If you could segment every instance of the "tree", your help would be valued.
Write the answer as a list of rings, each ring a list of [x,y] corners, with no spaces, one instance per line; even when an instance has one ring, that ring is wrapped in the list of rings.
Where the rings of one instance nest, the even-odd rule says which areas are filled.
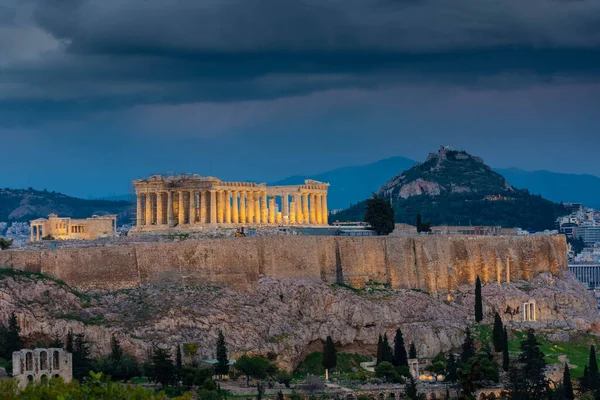
[[[496,352],[500,352],[503,350],[504,342],[504,329],[502,321],[500,316],[497,311],[494,316],[494,321],[492,337],[493,341],[494,349]]]
[[[277,382],[281,384],[284,384],[286,388],[289,388],[292,380],[292,375],[287,371],[283,370],[279,370],[276,377]]]
[[[411,342],[409,350],[409,359],[416,359],[417,357],[417,352],[416,347],[414,343],[415,342]]]
[[[176,354],[176,376],[178,383],[179,381],[181,376],[182,362],[182,356],[181,347],[178,343],[177,345]]]
[[[471,332],[469,328],[467,326],[466,331],[465,341],[463,342],[462,349],[460,359],[463,363],[467,362],[470,358],[475,356],[475,349],[473,340],[471,336]]]
[[[110,356],[112,360],[116,362],[120,362],[123,355],[123,351],[117,338],[116,338],[114,334],[111,338],[111,354]]]
[[[270,373],[274,373],[276,371],[276,367],[269,361],[263,357],[259,356],[254,356],[242,355],[236,362],[236,368],[247,376],[247,386],[249,386],[250,377],[257,379],[264,379],[268,377]]]
[[[221,330],[219,330],[218,333],[217,347],[216,351],[217,359],[217,364],[214,372],[218,375],[227,375],[229,370],[229,361],[224,336]]]
[[[327,336],[326,340],[323,347],[323,356],[322,365],[326,370],[330,370],[336,367],[337,363],[337,359],[336,350],[334,343],[331,336]]]
[[[507,329],[508,328],[504,327],[503,332],[503,362],[502,366],[504,371],[508,371],[509,369],[510,359],[509,355],[508,340],[508,336]]]
[[[545,375],[546,362],[543,355],[533,329],[530,329],[525,339],[521,343],[521,352],[518,359],[519,363],[516,367],[511,368],[509,372],[509,376],[511,384],[511,399],[527,399],[538,400],[543,398],[548,387]]]
[[[54,334],[53,339],[49,344],[48,347],[51,348],[63,348],[63,343],[59,336]]]
[[[12,360],[12,352],[20,350],[25,348],[20,338],[20,329],[17,318],[14,312],[9,316],[8,327],[0,329],[0,356],[8,360]]]
[[[284,400],[284,396],[281,390],[280,390],[277,395],[277,400]]]
[[[381,363],[375,366],[375,375],[380,378],[382,378],[390,382],[397,383],[401,383],[402,379],[400,375],[391,363],[387,361],[382,361]]]
[[[590,348],[588,366],[588,374],[589,372],[588,381],[588,386],[589,390],[595,391],[600,389],[599,380],[600,377],[598,373],[598,366],[597,362],[595,346],[591,344]]]
[[[408,381],[406,385],[405,390],[406,397],[407,397],[412,400],[417,400],[419,397],[416,383],[413,377],[411,376]]]
[[[395,226],[394,213],[391,205],[389,201],[378,197],[374,192],[371,199],[366,200],[366,211],[364,217],[364,221],[368,223],[376,231],[378,235],[387,235],[393,231]]]
[[[405,346],[403,335],[401,330],[397,328],[394,340],[394,349],[393,366],[408,366],[408,358]]]
[[[393,362],[393,353],[388,340],[387,333],[385,333],[383,338],[382,349],[383,347],[382,357],[382,361],[388,362],[391,363]]]
[[[454,354],[450,353],[448,357],[446,370],[447,368],[447,373],[445,379],[446,382],[456,382],[457,380],[457,363]]]
[[[479,276],[477,276],[475,290],[475,318],[476,322],[481,322],[483,319],[483,306],[482,301],[481,286],[481,282]]]
[[[89,344],[85,338],[84,334],[77,334],[74,341],[72,357],[73,371],[73,377],[80,381],[85,377],[89,375],[89,371],[91,370],[91,365]]]
[[[164,387],[169,385],[173,382],[175,374],[175,367],[171,359],[169,351],[165,349],[159,347],[155,347],[154,352],[152,356],[152,377],[154,382],[160,383]]]
[[[13,243],[13,239],[8,240],[3,237],[0,237],[0,250],[4,250],[9,248],[11,247]]]
[[[569,368],[567,363],[565,363],[565,367],[564,369],[562,385],[563,387],[563,399],[568,400],[574,400],[575,398]]]
[[[383,354],[383,339],[380,333],[378,340],[377,351],[376,359],[376,363],[378,364],[382,362]]]
[[[418,233],[425,232],[431,232],[431,223],[422,223],[421,214],[419,213],[418,212],[417,217],[416,227]]]

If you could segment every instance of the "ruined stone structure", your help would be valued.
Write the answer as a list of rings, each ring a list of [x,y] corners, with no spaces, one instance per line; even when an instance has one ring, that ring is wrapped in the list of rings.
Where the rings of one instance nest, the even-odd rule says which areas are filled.
[[[165,230],[176,227],[180,229],[195,229],[207,226],[249,224],[255,225],[276,224],[307,225],[328,225],[327,194],[329,184],[307,179],[303,185],[287,186],[267,186],[263,183],[259,184],[250,182],[226,182],[214,177],[202,177],[198,175],[186,175],[165,177],[161,175],[153,175],[146,179],[134,181],[137,200],[137,231]]]
[[[13,368],[13,377],[18,383],[20,387],[24,387],[30,382],[40,383],[55,377],[61,377],[66,383],[71,382],[72,378],[72,354],[67,352],[61,348],[39,348],[32,350],[22,350],[13,352],[12,362]]]
[[[54,250],[6,250],[0,252],[0,267],[40,272],[63,280],[71,285],[84,289],[113,289],[130,288],[145,284],[166,283],[191,286],[202,285],[228,286],[244,290],[253,290],[261,276],[301,279],[332,283],[341,282],[360,288],[368,281],[388,284],[394,289],[419,289],[434,294],[452,293],[460,284],[473,285],[478,275],[483,282],[502,283],[531,280],[540,273],[548,272],[559,277],[568,269],[566,241],[563,235],[550,236],[441,236],[372,237],[275,236],[198,240],[188,240],[180,242],[138,243],[124,245],[80,248],[61,248]]]
[[[103,237],[110,237],[116,235],[117,219],[116,215],[99,216],[95,215],[90,218],[84,219],[74,219],[67,217],[59,217],[55,214],[50,214],[48,219],[42,218],[30,221],[31,235],[31,242],[39,241],[43,238],[49,236],[55,239],[67,240],[72,239],[80,239],[91,240]]]

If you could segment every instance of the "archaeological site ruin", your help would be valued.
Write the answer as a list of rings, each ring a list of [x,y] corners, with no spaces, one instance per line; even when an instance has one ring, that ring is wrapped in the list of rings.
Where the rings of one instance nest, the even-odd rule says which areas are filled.
[[[84,219],[76,219],[68,217],[60,217],[55,214],[50,214],[48,219],[42,218],[30,221],[31,233],[31,242],[41,241],[43,237],[64,240],[79,240],[77,239],[91,240],[103,237],[111,237],[116,235],[117,223],[117,215],[109,215],[101,216],[95,215],[90,218]]]
[[[202,177],[196,174],[191,175],[170,176],[156,175],[133,182],[137,199],[137,222],[136,231],[158,231],[172,229],[200,229],[204,227],[229,226],[242,224],[253,225],[273,225],[277,224],[302,225],[328,225],[327,194],[329,184],[307,179],[303,185],[277,186],[268,186],[264,183],[242,182],[226,182],[214,177]]]

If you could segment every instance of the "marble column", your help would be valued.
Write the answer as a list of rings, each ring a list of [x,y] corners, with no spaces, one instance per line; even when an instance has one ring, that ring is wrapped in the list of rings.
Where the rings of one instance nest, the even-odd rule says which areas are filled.
[[[261,220],[264,224],[268,222],[268,216],[267,197],[267,193],[262,191],[261,196]]]
[[[137,197],[137,206],[136,223],[138,227],[142,226],[143,222],[143,211],[142,194],[138,192]]]
[[[302,210],[303,218],[303,223],[305,224],[309,224],[310,220],[309,210],[308,195],[309,194],[303,193],[302,196],[302,206],[303,212]]]
[[[322,207],[322,194],[317,194],[316,196],[317,202],[316,200],[317,216],[317,222],[319,225],[323,224]]]
[[[167,196],[167,222],[169,226],[173,226],[174,221],[173,204],[173,193],[172,191],[168,191]]]
[[[247,205],[246,203],[247,209],[247,222],[251,224],[255,222],[254,217],[254,193],[252,192],[248,192],[247,197]]]
[[[258,193],[255,193],[254,202],[254,211],[255,223],[259,224],[261,223],[261,219],[260,200],[260,193],[256,192]]]
[[[301,224],[303,223],[303,216],[302,211],[301,198],[300,194],[295,194],[294,197],[294,201],[296,213],[296,223]]]
[[[328,195],[324,194],[322,196],[322,222],[324,225],[328,225],[328,215],[327,200],[327,196]]]
[[[296,222],[296,206],[294,201],[291,201],[289,204],[289,216],[288,220],[290,224],[295,224]]]
[[[150,193],[147,192],[145,195],[146,199],[145,200],[146,207],[145,212],[145,225],[151,225],[152,223],[152,212],[151,197]]]
[[[231,219],[232,215],[231,211],[231,191],[227,190],[225,191],[224,192],[225,214],[225,222],[229,224],[231,223]]]
[[[312,225],[316,225],[317,223],[316,210],[316,197],[314,194],[310,194],[310,224]]]
[[[157,225],[162,225],[164,224],[163,205],[163,192],[157,192],[156,197],[156,213],[157,217],[156,222]]]
[[[274,224],[275,222],[275,207],[276,209],[275,197],[273,196],[271,196],[269,200],[269,222],[270,224]]]
[[[205,190],[201,190],[199,194],[200,198],[200,223],[203,224],[207,223],[207,197],[209,193],[209,192]]]
[[[196,198],[195,191],[190,191],[189,194],[189,224],[193,226],[196,222]]]
[[[238,200],[239,192],[237,191],[233,191],[232,194],[232,208],[233,206],[232,213],[232,222],[237,224],[238,222],[239,224],[239,215],[238,211],[239,209]]]
[[[179,191],[178,195],[179,197],[178,221],[178,225],[182,225],[185,224],[185,216],[184,195],[184,191]]]
[[[225,219],[225,215],[224,198],[224,191],[220,189],[217,193],[217,203],[218,211],[217,222],[219,223],[223,223]]]
[[[240,222],[245,224],[246,222],[247,224],[247,216],[246,212],[247,208],[246,207],[246,200],[247,192],[245,191],[241,191],[240,194],[240,202],[239,206],[240,210]]]
[[[286,194],[282,196],[282,218],[284,223],[290,222],[289,221],[289,196],[290,195]]]
[[[216,191],[214,190],[210,190],[210,205],[209,203],[210,211],[210,223],[215,224],[217,221],[217,217],[216,196]]]
[[[30,230],[30,242],[33,242],[34,240],[34,234],[35,226],[33,225],[31,225]]]

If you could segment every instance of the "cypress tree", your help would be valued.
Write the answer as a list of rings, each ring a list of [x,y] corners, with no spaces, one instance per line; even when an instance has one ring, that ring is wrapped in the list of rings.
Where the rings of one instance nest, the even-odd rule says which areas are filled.
[[[331,336],[327,336],[326,340],[323,347],[323,359],[322,363],[323,367],[327,370],[331,370],[337,366],[337,352],[333,341]]]
[[[584,368],[583,376],[580,380],[580,386],[579,388],[580,392],[584,393],[589,391],[589,370],[588,365],[585,365]]]
[[[114,335],[111,338],[111,359],[116,362],[120,362],[123,355],[123,351],[121,347],[119,342]]]
[[[527,389],[532,395],[531,397],[539,398],[546,389],[547,387],[545,373],[545,369],[547,364],[544,358],[544,354],[541,350],[533,329],[529,329],[527,337],[521,343],[521,353],[519,357],[522,366],[519,379],[526,384]]]
[[[458,370],[456,359],[453,353],[450,353],[447,362],[447,373],[445,379],[446,382],[456,382],[457,380],[457,368]]]
[[[382,361],[384,361],[392,363],[393,361],[393,353],[391,348],[387,337],[387,333],[385,333],[383,338],[383,342],[382,346],[383,348],[382,357]]]
[[[17,318],[15,313],[13,312],[10,316],[8,323],[8,327],[2,330],[3,336],[1,341],[3,345],[3,354],[4,358],[8,359],[12,359],[12,352],[20,350],[24,348],[24,346],[20,338],[20,329]]]
[[[416,228],[418,233],[421,233],[422,229],[422,220],[421,215],[419,212],[417,215]]]
[[[216,375],[227,375],[229,371],[229,361],[224,336],[220,328],[218,332],[217,349],[216,347],[217,364],[215,370]]]
[[[508,335],[506,327],[504,327],[503,334],[503,362],[502,366],[504,371],[508,371],[510,362],[508,344]]]
[[[408,358],[405,346],[403,335],[401,330],[397,329],[394,340],[394,355],[393,362],[394,366],[408,366]]]
[[[565,367],[563,375],[563,398],[566,400],[573,400],[575,399],[572,382],[571,380],[569,368],[567,363],[565,363]]]
[[[65,350],[71,353],[75,352],[74,351],[74,338],[73,334],[71,330],[69,330],[67,334],[67,336],[65,344]]]
[[[380,364],[383,360],[382,361],[383,351],[383,340],[381,334],[380,334],[378,339],[377,354],[377,364]]]
[[[417,357],[417,351],[414,342],[411,342],[409,350],[409,358],[412,359],[416,359]]]
[[[407,397],[412,400],[418,400],[418,391],[416,383],[413,377],[411,375],[409,379],[409,380],[406,384],[405,389],[406,397]]]
[[[483,319],[483,306],[482,301],[481,286],[481,282],[479,276],[477,276],[475,290],[475,321],[480,323]]]
[[[466,363],[470,358],[475,356],[475,349],[473,339],[472,339],[470,330],[467,326],[466,331],[465,341],[463,343],[462,348],[462,352],[460,358],[461,362]]]
[[[80,381],[84,378],[88,376],[91,366],[90,353],[89,344],[85,338],[84,334],[77,334],[75,336],[72,360],[73,368],[73,376]]]
[[[588,381],[589,389],[594,391],[600,388],[598,382],[599,378],[598,371],[598,363],[597,365],[595,346],[591,345],[590,349],[588,367],[589,376],[588,377]]]
[[[497,353],[503,351],[504,343],[504,329],[502,321],[500,316],[497,311],[494,316],[493,335],[492,334],[494,348]]]
[[[176,374],[177,382],[179,382],[181,370],[182,368],[182,356],[181,347],[178,343],[177,345],[176,356]]]

